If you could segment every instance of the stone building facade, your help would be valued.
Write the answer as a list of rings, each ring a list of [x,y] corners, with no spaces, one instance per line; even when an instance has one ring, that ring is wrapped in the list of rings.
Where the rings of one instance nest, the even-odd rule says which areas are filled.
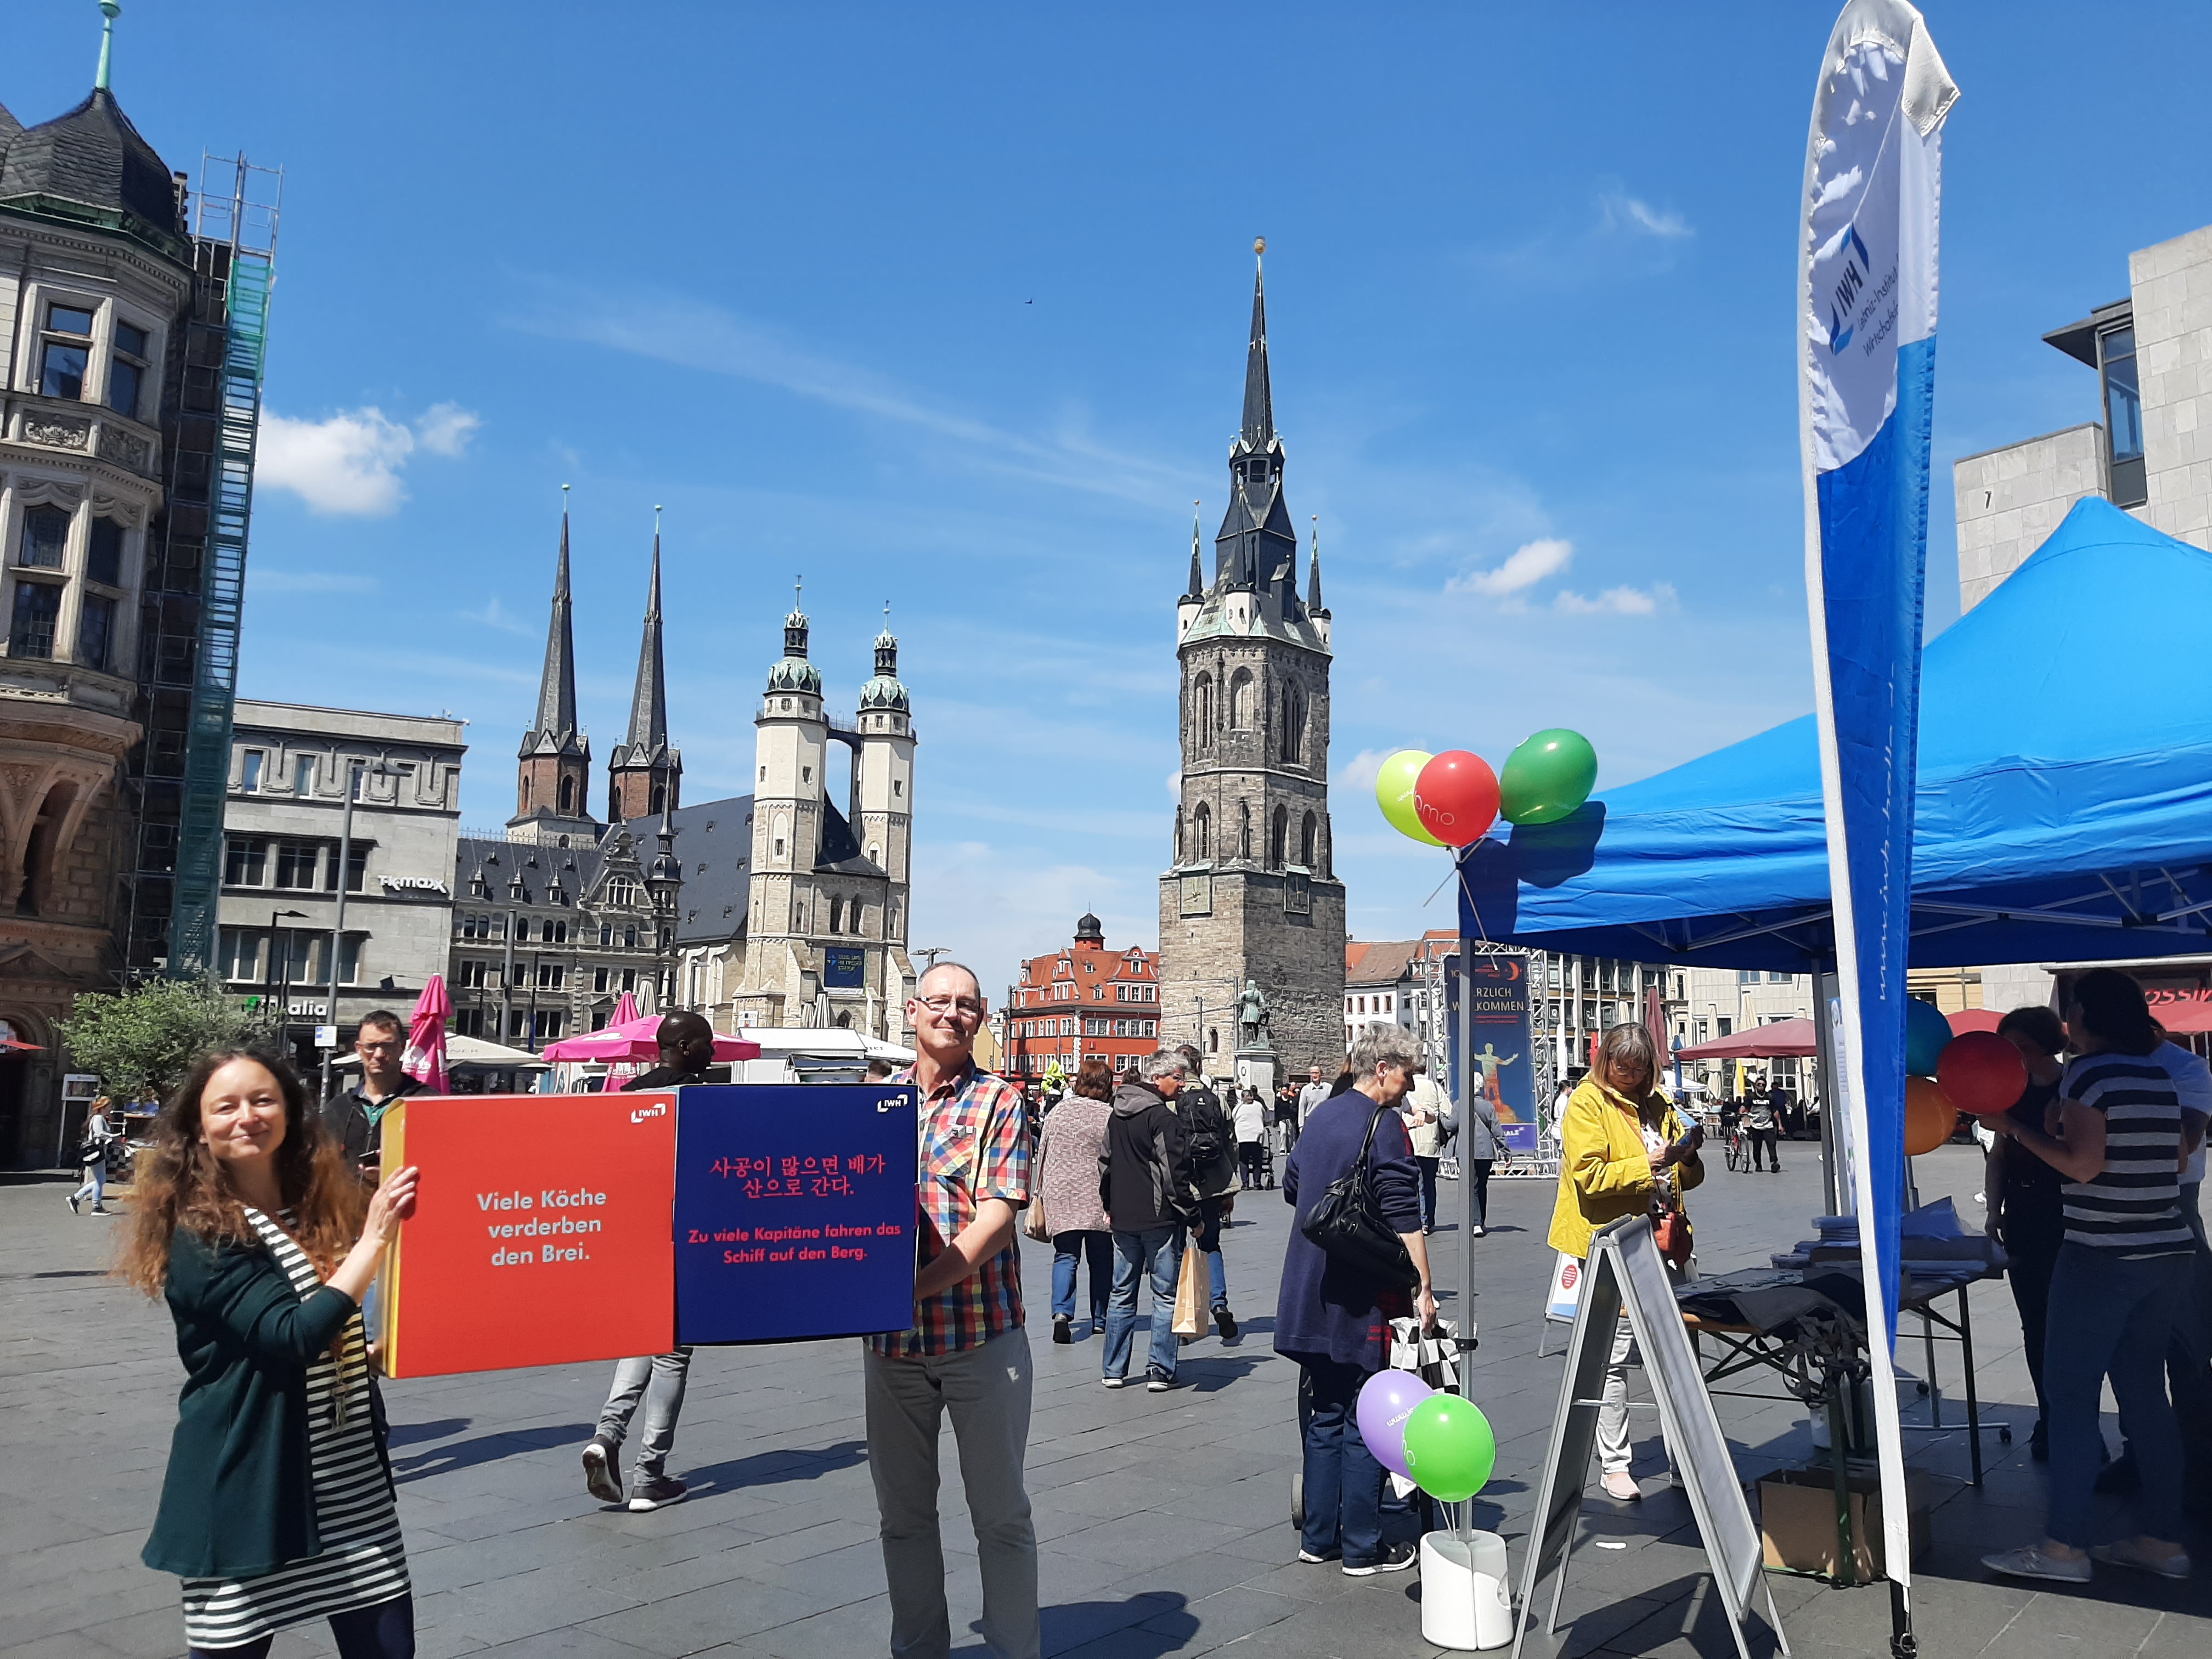
[[[1117,951],[1107,948],[1099,917],[1087,913],[1078,920],[1073,941],[1058,951],[1023,961],[1018,985],[1009,988],[1004,1027],[1004,1071],[1024,1081],[1041,1078],[1054,1062],[1072,1079],[1085,1058],[1101,1058],[1118,1078],[1160,1046],[1158,957],[1136,945]]]
[[[1206,578],[1194,525],[1188,582],[1176,605],[1181,765],[1172,867],[1160,878],[1161,1028],[1164,1040],[1194,1041],[1225,1070],[1238,1039],[1231,1005],[1249,980],[1267,1000],[1278,1067],[1334,1066],[1342,1053],[1346,890],[1334,874],[1328,796],[1331,617],[1322,599],[1317,538],[1303,599],[1297,588],[1298,543],[1283,490],[1285,449],[1273,422],[1263,279],[1255,276],[1243,420],[1231,452],[1231,501],[1217,538],[1213,575]]]
[[[316,1064],[313,1026],[333,1021],[349,1044],[353,1025],[371,1009],[389,1008],[406,1017],[431,975],[447,969],[465,723],[455,719],[370,713],[239,699],[234,710],[216,969],[233,993],[278,997],[286,1046],[302,1064]],[[342,933],[337,908],[343,860],[346,903]],[[344,808],[349,776],[356,788],[349,832]]]
[[[138,817],[130,772],[145,731],[145,690],[155,677],[155,579],[167,496],[165,417],[172,414],[194,282],[182,184],[124,114],[107,86],[102,82],[72,111],[27,130],[3,106],[0,112],[0,1033],[33,1048],[0,1048],[0,1168],[52,1161],[64,1058],[56,1025],[82,991],[113,989],[123,967],[125,880],[136,866]]]

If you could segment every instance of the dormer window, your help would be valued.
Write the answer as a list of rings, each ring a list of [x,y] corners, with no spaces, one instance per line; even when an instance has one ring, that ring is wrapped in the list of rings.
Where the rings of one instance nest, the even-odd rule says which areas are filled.
[[[48,305],[40,366],[40,390],[42,396],[81,401],[90,356],[94,313],[90,309],[59,303]]]

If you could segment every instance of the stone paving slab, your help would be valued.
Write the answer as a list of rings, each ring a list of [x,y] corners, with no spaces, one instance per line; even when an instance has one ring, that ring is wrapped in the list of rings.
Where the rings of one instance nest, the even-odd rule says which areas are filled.
[[[685,1504],[646,1516],[603,1510],[583,1492],[576,1458],[609,1379],[604,1364],[403,1382],[387,1389],[422,1654],[623,1659],[844,1659],[884,1651],[888,1626],[854,1343],[700,1351],[672,1467],[693,1484]],[[1176,1392],[1100,1389],[1096,1338],[1054,1346],[1043,1300],[1031,1303],[1036,1387],[1028,1474],[1038,1527],[1047,1652],[1086,1659],[1261,1653],[1285,1659],[1406,1659],[1439,1652],[1420,1638],[1418,1574],[1351,1580],[1334,1567],[1298,1565],[1289,1511],[1297,1450],[1294,1367],[1268,1348],[1287,1206],[1250,1194],[1225,1237],[1240,1341],[1187,1344]],[[0,1185],[0,1653],[131,1659],[182,1651],[174,1583],[137,1564],[164,1465],[179,1376],[166,1315],[101,1277],[107,1222],[70,1217],[57,1185]],[[1955,1347],[1940,1354],[1948,1434],[1912,1437],[1914,1464],[1936,1477],[1936,1541],[1915,1591],[1923,1653],[2197,1659],[2212,1653],[2212,1572],[2185,1585],[2111,1574],[2085,1593],[1987,1583],[1978,1554],[2034,1534],[2042,1519],[2042,1471],[2025,1457],[2033,1408],[2008,1291],[1990,1285],[1972,1293],[1986,1413],[2021,1431],[2009,1448],[1988,1437],[1985,1485],[1969,1488]],[[1638,1421],[1643,1504],[1589,1498],[1556,1637],[1530,1636],[1538,1656],[1703,1656],[1732,1652],[1686,1502],[1668,1489],[1652,1418]],[[1494,1181],[1491,1234],[1477,1244],[1481,1349],[1474,1390],[1499,1433],[1500,1463],[1475,1516],[1520,1553],[1557,1394],[1563,1336],[1541,1321],[1551,1186]],[[1713,1174],[1692,1200],[1705,1271],[1752,1265],[1805,1235],[1820,1201],[1814,1149],[1793,1146],[1781,1176]],[[1807,1659],[1887,1653],[1887,1595],[1771,1576],[1793,1651]],[[1722,1399],[1721,1418],[1745,1480],[1806,1457],[1810,1438],[1796,1403]],[[957,1650],[981,1655],[974,1543],[948,1432],[940,1498]],[[1978,1155],[1948,1147],[1917,1166],[1926,1194],[1953,1192],[1970,1215]],[[1432,1238],[1441,1282],[1456,1286],[1460,1240],[1449,1227]],[[319,1628],[280,1637],[277,1659],[331,1652]],[[1024,1281],[1039,1299],[1049,1283],[1046,1253],[1025,1244]],[[1753,1654],[1774,1650],[1754,1624]]]

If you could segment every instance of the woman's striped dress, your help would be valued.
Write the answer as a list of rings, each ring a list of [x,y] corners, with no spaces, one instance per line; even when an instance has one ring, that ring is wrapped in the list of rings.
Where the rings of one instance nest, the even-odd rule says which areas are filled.
[[[335,1361],[327,1351],[307,1367],[309,1446],[321,1554],[242,1581],[187,1577],[181,1582],[187,1641],[202,1649],[237,1646],[287,1627],[410,1593],[394,1496],[375,1443],[363,1324],[358,1312],[344,1326]],[[303,1299],[321,1285],[313,1266],[289,1234],[267,1216],[248,1206],[245,1213]]]

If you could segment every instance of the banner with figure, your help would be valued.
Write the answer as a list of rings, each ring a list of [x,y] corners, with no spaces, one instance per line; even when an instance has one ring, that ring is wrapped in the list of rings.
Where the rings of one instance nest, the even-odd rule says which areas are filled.
[[[1465,1077],[1471,1093],[1486,1099],[1500,1126],[1503,1139],[1515,1157],[1535,1157],[1538,1152],[1540,1127],[1533,1074],[1528,957],[1517,951],[1469,951],[1462,975],[1462,994],[1468,1000],[1470,1053],[1459,1055],[1460,1019],[1450,1023],[1453,1075]]]
[[[1806,565],[1841,1012],[1840,1093],[1869,1304],[1881,1328],[1873,1347],[1888,1572],[1900,1587],[1898,1615],[1910,1620],[1900,1590],[1909,1577],[1908,1514],[1891,1363],[1897,1321],[1899,1234],[1903,1194],[1904,1042],[1919,672],[1936,319],[1942,125],[1959,94],[1917,10],[1902,0],[1850,0],[1836,23],[1821,64],[1807,153],[1800,263],[1801,434],[1806,506]]]

